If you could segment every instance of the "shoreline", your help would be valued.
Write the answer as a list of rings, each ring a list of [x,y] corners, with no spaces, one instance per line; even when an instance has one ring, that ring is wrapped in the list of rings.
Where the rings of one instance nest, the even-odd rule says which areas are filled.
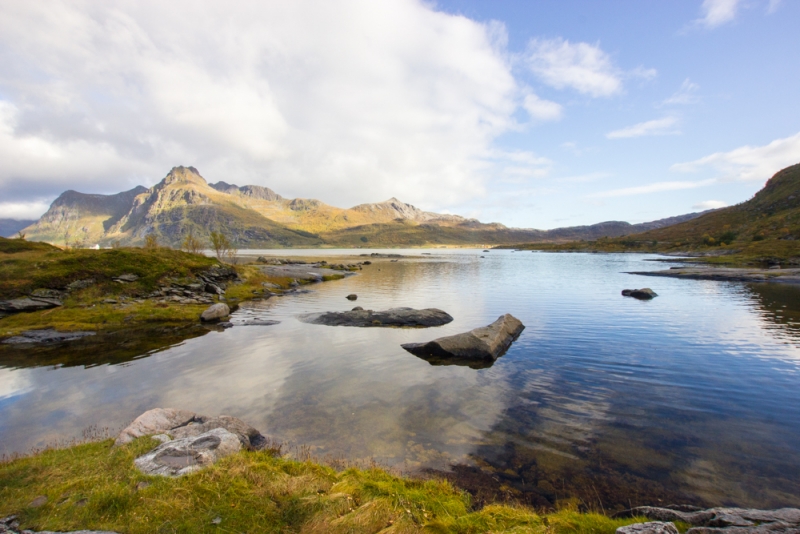
[[[693,266],[675,267],[668,270],[652,271],[640,271],[626,272],[626,274],[659,277],[665,277],[681,279],[757,283],[800,284],[800,268],[775,269],[753,268],[721,267],[702,265],[704,266]]]

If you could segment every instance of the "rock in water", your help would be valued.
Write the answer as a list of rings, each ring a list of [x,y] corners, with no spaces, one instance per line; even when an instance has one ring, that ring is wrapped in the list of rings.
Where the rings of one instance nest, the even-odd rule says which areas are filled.
[[[680,521],[693,525],[686,534],[800,534],[800,509],[794,508],[785,508],[774,510],[767,510],[732,508],[713,508],[705,510],[699,509],[690,510],[676,509],[681,507],[671,507],[667,508],[643,506],[617,513],[615,517],[632,517],[643,516],[661,521]]]
[[[659,295],[649,288],[643,288],[641,289],[625,289],[621,292],[623,296],[628,296],[642,300],[649,300]]]
[[[341,312],[326,312],[301,315],[299,319],[304,322],[332,326],[383,327],[429,327],[443,325],[449,323],[453,320],[452,316],[441,310],[432,308],[419,310],[405,307],[399,308],[394,308],[383,311],[364,310],[357,306],[353,310]]]
[[[357,300],[357,298],[358,298],[356,294],[350,294],[346,296],[347,299],[353,301]]]
[[[266,438],[257,430],[237,418],[229,416],[208,417],[190,411],[167,408],[155,408],[144,413],[138,417],[120,433],[115,442],[115,446],[123,445],[143,436],[165,434],[173,438],[180,438],[195,437],[216,428],[222,428],[238,436],[242,445],[248,449],[261,450],[266,444]]]
[[[241,442],[236,435],[222,428],[216,428],[199,435],[170,441],[159,446],[134,461],[137,468],[146,475],[178,476],[187,474],[212,464],[222,458],[238,452],[241,448]]]
[[[464,361],[494,361],[502,355],[525,328],[521,322],[510,314],[505,314],[486,327],[481,327],[465,333],[444,337],[425,343],[409,343],[400,345],[406,350],[425,359],[431,358],[440,359],[452,359]]]
[[[221,319],[230,315],[230,309],[227,304],[222,303],[218,303],[211,306],[204,311],[201,315],[201,320],[205,322],[215,321],[219,321]]]
[[[665,522],[653,521],[655,522],[638,523],[616,528],[616,534],[679,534],[678,530],[672,522]]]

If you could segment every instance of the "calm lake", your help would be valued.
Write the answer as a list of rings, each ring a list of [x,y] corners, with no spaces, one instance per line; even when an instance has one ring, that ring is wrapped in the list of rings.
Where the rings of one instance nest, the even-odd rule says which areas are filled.
[[[156,407],[182,408],[209,415],[235,415],[286,445],[284,452],[309,452],[316,457],[363,463],[376,462],[408,472],[442,471],[481,498],[511,498],[542,507],[570,497],[596,508],[672,502],[763,507],[800,506],[800,287],[679,280],[629,275],[623,271],[659,270],[672,266],[643,255],[560,254],[469,250],[390,250],[407,256],[395,262],[380,259],[348,279],[307,286],[312,292],[245,304],[232,318],[234,325],[252,317],[281,321],[275,326],[241,326],[188,339],[111,340],[105,344],[43,350],[2,348],[0,352],[0,453],[14,453],[81,436],[92,425],[117,430],[146,410]],[[491,367],[433,366],[400,348],[401,343],[426,341],[488,324],[506,312],[518,317],[527,327],[508,352]],[[446,326],[427,329],[351,328],[304,324],[295,317],[301,313],[349,309],[356,305],[369,309],[437,307],[456,319]],[[347,257],[366,251],[249,251],[277,256]],[[660,296],[650,302],[621,297],[622,288],[652,287]],[[359,295],[356,303],[344,299],[350,292]]]

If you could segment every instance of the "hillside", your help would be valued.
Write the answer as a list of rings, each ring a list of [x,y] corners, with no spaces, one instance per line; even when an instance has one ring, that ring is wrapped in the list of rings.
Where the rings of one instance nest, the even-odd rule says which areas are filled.
[[[194,167],[175,167],[156,185],[148,189],[140,186],[114,195],[99,195],[67,191],[57,198],[40,220],[24,229],[28,239],[75,247],[141,244],[146,235],[155,235],[161,244],[178,248],[190,232],[206,244],[210,231],[221,231],[228,236],[237,248],[267,248],[328,246],[349,247],[468,245],[498,245],[526,241],[561,241],[623,235],[659,227],[700,214],[693,214],[636,225],[615,221],[586,226],[548,230],[510,228],[498,223],[485,223],[455,215],[426,212],[394,198],[382,202],[363,204],[347,209],[334,207],[315,199],[287,199],[267,187],[249,185],[240,186],[222,181],[209,184]]]
[[[717,261],[772,261],[777,260],[800,263],[800,163],[777,172],[752,199],[737,205],[712,211],[696,218],[677,224],[617,238],[549,245],[530,243],[515,246],[518,248],[550,250],[587,250],[683,253],[717,257]]]

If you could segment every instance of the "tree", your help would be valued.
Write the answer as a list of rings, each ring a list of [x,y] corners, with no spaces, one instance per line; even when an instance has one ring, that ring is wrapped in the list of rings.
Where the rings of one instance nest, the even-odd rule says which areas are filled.
[[[226,261],[230,263],[236,263],[236,252],[227,236],[220,231],[211,231],[210,236],[212,246],[219,261],[223,262]]]
[[[25,240],[26,234],[20,230],[18,233],[17,239],[21,240]]]
[[[196,254],[200,254],[204,247],[201,241],[193,236],[193,228],[189,228],[189,231],[182,243],[182,249],[190,253]]]
[[[152,233],[145,236],[144,248],[149,249],[155,249],[159,247],[158,240],[157,236]]]

